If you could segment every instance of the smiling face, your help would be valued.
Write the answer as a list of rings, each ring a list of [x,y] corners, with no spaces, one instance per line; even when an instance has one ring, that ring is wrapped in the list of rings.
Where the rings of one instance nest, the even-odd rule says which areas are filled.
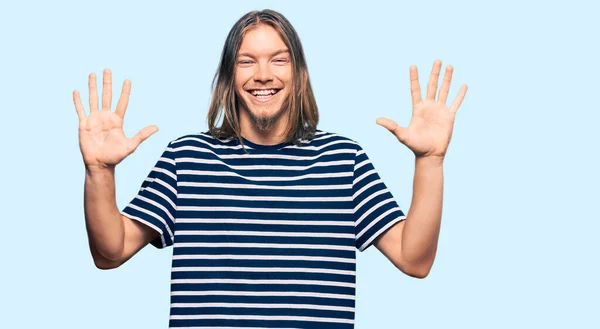
[[[292,65],[289,50],[279,34],[273,27],[263,24],[259,25],[247,31],[242,41],[236,61],[235,72],[235,87],[238,98],[242,129],[249,123],[260,131],[268,131],[282,122],[279,118],[287,111],[286,101],[292,88]],[[277,130],[282,130],[279,126]]]

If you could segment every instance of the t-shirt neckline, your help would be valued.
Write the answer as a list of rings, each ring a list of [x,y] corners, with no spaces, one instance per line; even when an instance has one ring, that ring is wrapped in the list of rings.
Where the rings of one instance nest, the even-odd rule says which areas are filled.
[[[268,149],[277,149],[292,144],[288,142],[277,143],[279,144],[267,145],[254,143],[245,138],[246,137],[241,136],[242,140],[243,140],[244,144],[256,149],[261,149],[265,150]]]

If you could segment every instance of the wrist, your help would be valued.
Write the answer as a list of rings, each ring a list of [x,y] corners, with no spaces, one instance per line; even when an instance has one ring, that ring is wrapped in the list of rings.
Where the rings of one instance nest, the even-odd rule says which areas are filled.
[[[417,165],[436,166],[442,166],[444,161],[445,156],[416,156],[415,158],[415,162]]]
[[[91,176],[95,176],[106,175],[108,174],[113,175],[114,173],[115,166],[92,165],[91,165],[85,165],[86,175]]]

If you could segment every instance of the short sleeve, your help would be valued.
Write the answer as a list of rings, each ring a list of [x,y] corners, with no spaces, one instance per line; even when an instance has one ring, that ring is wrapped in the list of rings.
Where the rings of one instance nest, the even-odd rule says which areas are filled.
[[[138,221],[150,227],[158,232],[159,236],[150,243],[157,248],[164,248],[173,244],[174,238],[174,226],[176,214],[177,194],[177,178],[175,157],[171,141],[156,163],[145,180],[144,180],[138,193],[133,199],[121,212],[121,214],[130,218]]]
[[[360,145],[357,144],[357,150],[354,164],[353,197],[355,228],[355,246],[362,252],[372,245],[373,241],[379,236],[396,223],[406,218],[395,199],[382,180],[365,152]]]

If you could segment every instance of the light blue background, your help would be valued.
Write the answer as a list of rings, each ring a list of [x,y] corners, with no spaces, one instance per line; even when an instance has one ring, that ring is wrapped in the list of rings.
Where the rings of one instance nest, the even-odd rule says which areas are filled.
[[[226,35],[236,20],[249,10],[271,8],[283,13],[296,28],[302,40],[321,116],[319,128],[345,135],[360,142],[403,209],[409,210],[415,156],[374,120],[384,115],[406,126],[411,116],[408,69],[412,63],[419,67],[423,92],[434,59],[456,67],[449,103],[463,83],[470,88],[457,116],[453,137],[445,164],[445,194],[442,226],[437,257],[429,277],[421,281],[402,274],[374,246],[358,256],[356,328],[599,328],[599,292],[598,192],[599,92],[598,8],[591,1],[543,2],[410,1],[312,2],[245,1],[199,2],[42,2],[20,1],[0,4],[0,87],[2,162],[2,263],[0,328],[167,328],[169,307],[170,261],[172,248],[161,251],[148,246],[118,270],[96,270],[88,249],[83,210],[84,169],[78,145],[78,122],[71,91],[79,90],[88,109],[87,75],[94,71],[100,78],[105,67],[113,71],[113,110],[124,79],[132,80],[132,93],[125,120],[125,132],[130,137],[146,125],[155,124],[161,129],[117,167],[117,202],[120,209],[131,199],[169,141],[181,135],[205,130],[211,83]]]

